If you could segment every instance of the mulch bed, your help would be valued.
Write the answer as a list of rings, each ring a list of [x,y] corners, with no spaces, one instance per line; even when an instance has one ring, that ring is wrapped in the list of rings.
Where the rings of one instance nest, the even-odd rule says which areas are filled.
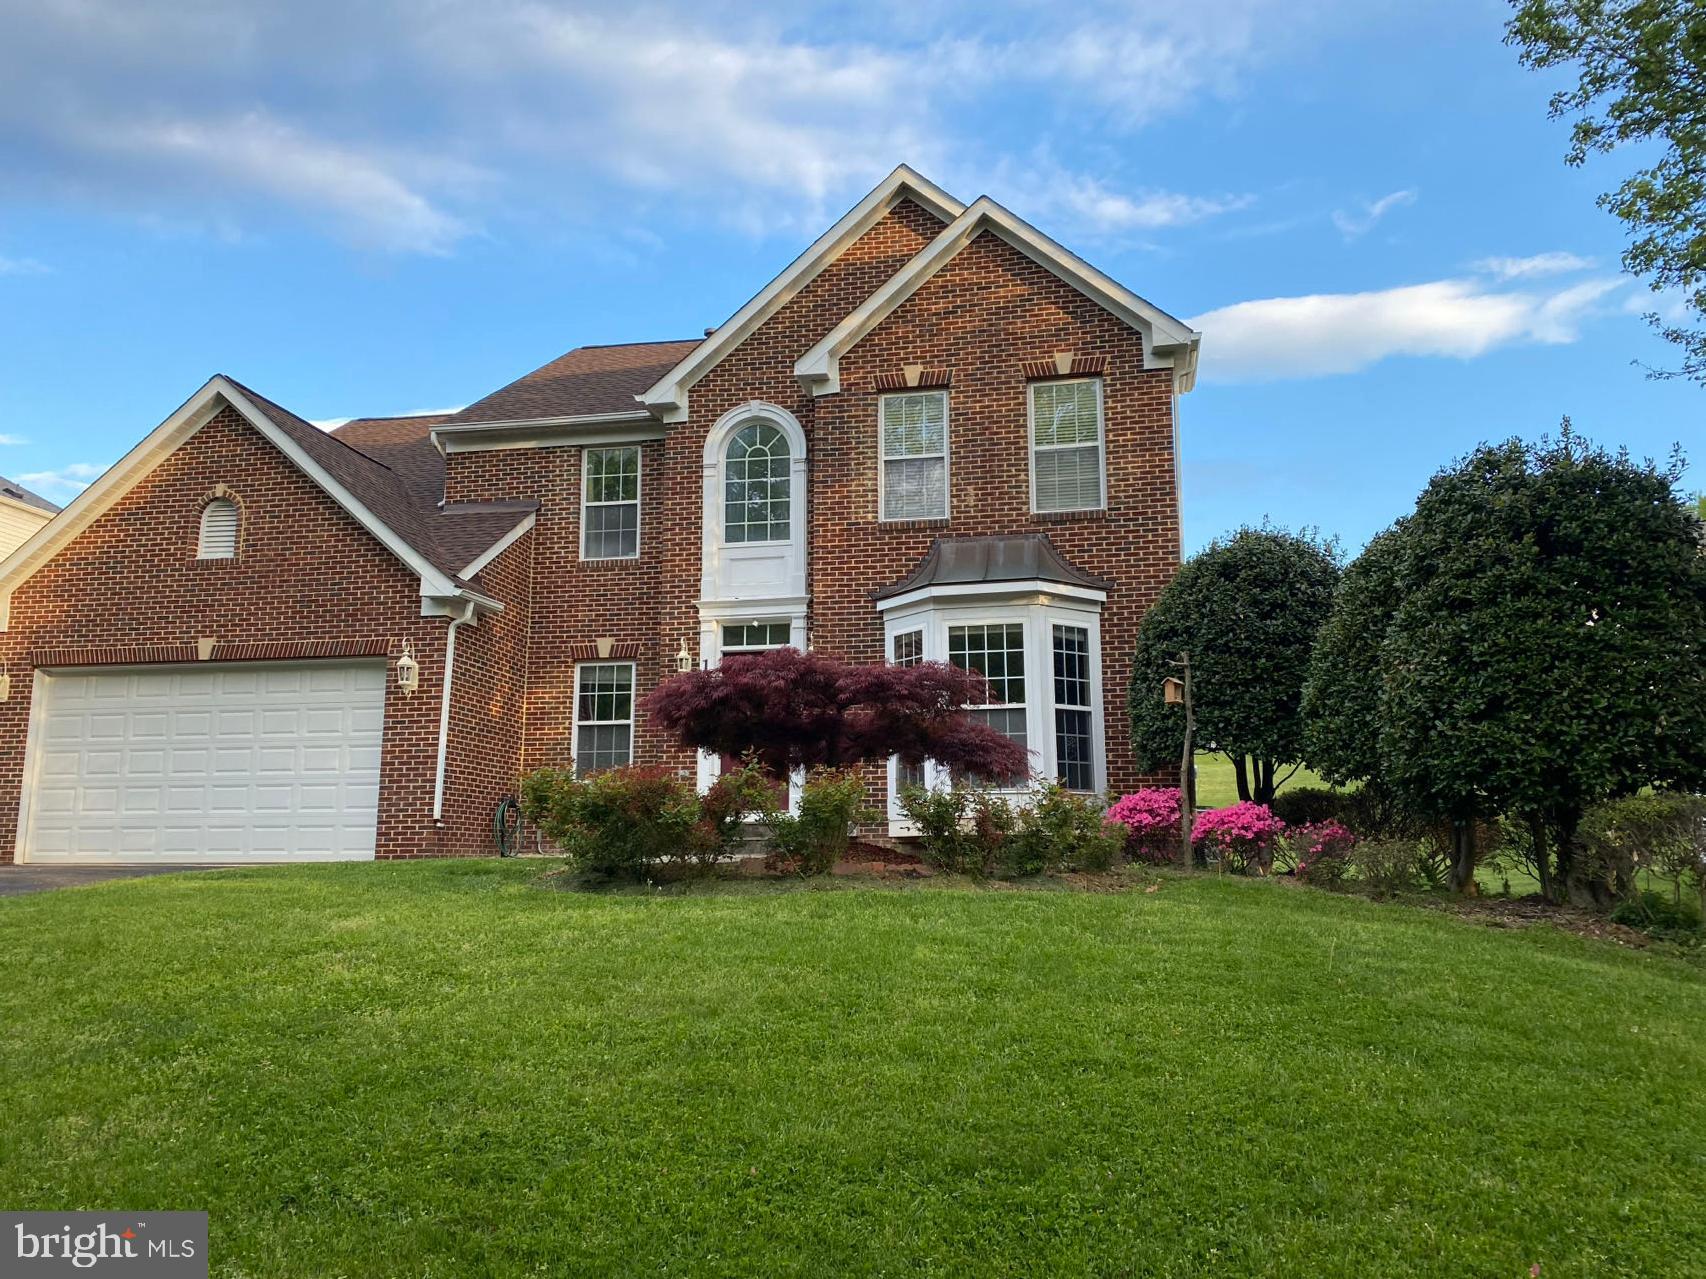
[[[1525,928],[1544,922],[1565,931],[1638,949],[1649,947],[1651,939],[1639,930],[1613,922],[1601,915],[1576,908],[1548,902],[1537,894],[1520,897],[1428,897],[1420,903],[1494,928]]]

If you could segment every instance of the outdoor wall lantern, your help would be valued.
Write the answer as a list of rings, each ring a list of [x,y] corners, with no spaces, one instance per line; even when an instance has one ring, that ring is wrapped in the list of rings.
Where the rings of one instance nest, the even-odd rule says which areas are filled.
[[[418,690],[420,674],[419,663],[415,657],[412,643],[405,639],[402,653],[397,660],[396,667],[397,684],[400,691],[406,694],[413,694]]]
[[[694,668],[694,659],[688,645],[687,637],[683,636],[680,649],[675,656],[675,663],[677,671],[681,673],[691,672]]]

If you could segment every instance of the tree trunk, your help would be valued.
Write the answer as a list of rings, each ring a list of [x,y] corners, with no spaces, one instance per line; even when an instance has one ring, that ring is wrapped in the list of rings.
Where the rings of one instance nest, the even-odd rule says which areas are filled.
[[[1475,829],[1472,821],[1459,820],[1453,823],[1453,860],[1449,884],[1455,893],[1473,895],[1476,890],[1475,872],[1476,854]]]
[[[1275,762],[1271,759],[1254,759],[1256,782],[1253,789],[1255,802],[1264,805],[1271,805],[1274,797],[1274,784]]]
[[[1534,859],[1543,900],[1550,902],[1554,901],[1549,851],[1546,840],[1546,824],[1543,816],[1538,810],[1530,814],[1529,821]]]
[[[1248,770],[1245,756],[1241,754],[1232,755],[1234,766],[1238,800],[1246,802],[1251,799],[1251,791]]]

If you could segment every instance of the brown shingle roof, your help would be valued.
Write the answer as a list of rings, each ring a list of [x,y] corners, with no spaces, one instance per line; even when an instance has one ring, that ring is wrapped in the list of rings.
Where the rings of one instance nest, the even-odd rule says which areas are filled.
[[[479,513],[440,510],[444,471],[442,458],[437,458],[435,483],[432,466],[420,451],[421,444],[436,455],[427,433],[435,419],[429,415],[411,419],[359,419],[363,426],[349,437],[324,431],[232,379],[228,379],[270,420],[367,509],[435,567],[454,578],[537,507],[533,503],[491,504]]]
[[[696,347],[703,339],[579,347],[445,419],[450,424],[530,420],[631,411],[639,407],[635,399]]]
[[[1040,580],[1107,590],[1112,584],[1092,575],[1067,561],[1044,533],[1006,536],[938,537],[920,563],[908,576],[874,592],[872,598],[879,601],[927,586]]]

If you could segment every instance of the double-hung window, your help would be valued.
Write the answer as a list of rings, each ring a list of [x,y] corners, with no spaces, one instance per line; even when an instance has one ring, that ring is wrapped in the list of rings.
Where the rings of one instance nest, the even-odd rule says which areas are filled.
[[[1105,504],[1102,380],[1098,379],[1034,382],[1029,387],[1030,409],[1032,506],[1039,513],[1102,509]]]
[[[1053,692],[1056,776],[1060,784],[1071,790],[1090,791],[1096,789],[1093,747],[1092,688],[1089,632],[1087,628],[1056,623],[1052,627]]]
[[[574,769],[577,776],[584,776],[599,770],[626,765],[631,762],[633,745],[635,664],[631,663],[582,663],[576,667]]]
[[[615,447],[588,447],[583,452],[582,559],[636,558],[639,551],[639,508],[640,450],[636,445]]]
[[[948,659],[952,665],[982,673],[989,684],[989,702],[966,708],[971,715],[1028,749],[1024,626],[1020,623],[980,623],[969,625],[955,625],[948,628]],[[1021,776],[993,780],[1002,785],[1020,785],[1025,778]]]
[[[913,520],[946,518],[948,511],[947,465],[947,392],[941,391],[886,395],[880,401],[881,489],[881,520]]]

